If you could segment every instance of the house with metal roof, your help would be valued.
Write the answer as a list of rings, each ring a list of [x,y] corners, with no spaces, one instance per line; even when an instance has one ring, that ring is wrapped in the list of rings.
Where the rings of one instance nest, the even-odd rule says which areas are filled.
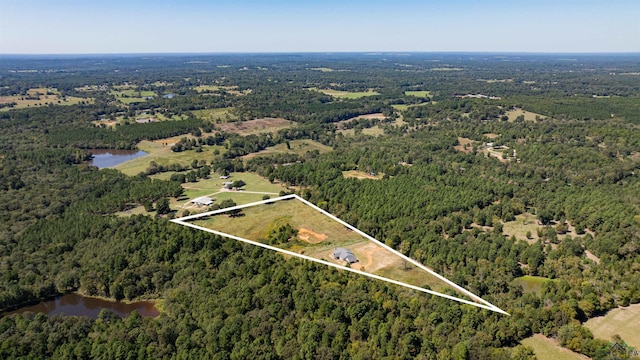
[[[215,201],[211,198],[206,196],[204,196],[191,200],[191,204],[192,203],[198,206],[210,206]]]
[[[341,260],[351,264],[355,263],[359,261],[356,257],[350,250],[343,248],[337,247],[339,248],[334,248],[333,255],[334,259],[337,260]]]

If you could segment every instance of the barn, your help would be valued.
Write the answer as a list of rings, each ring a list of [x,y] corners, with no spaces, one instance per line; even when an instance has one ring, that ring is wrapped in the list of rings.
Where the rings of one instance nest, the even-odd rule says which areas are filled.
[[[353,253],[349,250],[344,248],[341,248],[337,247],[339,248],[334,248],[333,255],[334,259],[344,261],[350,264],[356,263],[359,261]]]

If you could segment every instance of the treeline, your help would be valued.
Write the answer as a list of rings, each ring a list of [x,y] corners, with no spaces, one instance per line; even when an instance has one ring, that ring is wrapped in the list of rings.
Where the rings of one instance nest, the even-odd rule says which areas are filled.
[[[204,125],[202,121],[194,118],[190,118],[182,121],[168,121],[139,124],[134,124],[116,125],[114,129],[108,128],[101,128],[90,125],[83,128],[60,128],[50,130],[47,137],[47,141],[50,146],[57,147],[67,147],[69,146],[88,149],[95,148],[133,149],[140,140],[155,140],[185,134],[191,132],[199,132],[201,127]]]

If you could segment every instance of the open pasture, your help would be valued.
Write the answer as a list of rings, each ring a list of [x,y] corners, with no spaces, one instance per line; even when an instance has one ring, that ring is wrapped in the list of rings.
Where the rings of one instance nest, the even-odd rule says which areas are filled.
[[[34,88],[27,90],[26,95],[0,96],[0,105],[14,103],[15,105],[0,108],[0,111],[6,111],[12,109],[19,109],[31,107],[39,107],[53,105],[75,105],[81,103],[90,104],[94,102],[94,98],[85,98],[61,95],[56,89],[48,88]]]
[[[236,133],[244,136],[246,135],[273,132],[295,126],[295,122],[280,118],[263,118],[261,119],[257,119],[241,122],[229,122],[220,124],[216,124],[216,128],[222,131]]]
[[[573,360],[588,360],[589,358],[581,354],[576,353],[559,345],[557,340],[548,338],[541,334],[534,334],[534,335],[521,341],[521,344],[533,348],[534,352],[538,360],[556,360],[560,359]]]
[[[278,144],[272,147],[269,147],[259,152],[249,154],[244,156],[243,159],[249,159],[253,157],[275,154],[283,154],[288,153],[302,155],[306,154],[308,152],[316,150],[320,153],[326,153],[334,150],[330,147],[313,140],[306,140],[295,140],[289,141],[289,147],[287,147],[286,143]]]
[[[584,325],[592,331],[594,337],[605,340],[610,341],[613,335],[620,335],[627,344],[637,349],[640,349],[640,337],[637,332],[637,328],[640,323],[640,304],[636,304],[625,307],[622,307],[608,311],[606,315],[589,319]]]
[[[329,89],[325,89],[309,88],[312,90],[318,91],[330,96],[337,98],[346,99],[355,99],[363,97],[370,96],[381,95],[378,92],[371,90],[356,92],[352,92],[344,91]]]

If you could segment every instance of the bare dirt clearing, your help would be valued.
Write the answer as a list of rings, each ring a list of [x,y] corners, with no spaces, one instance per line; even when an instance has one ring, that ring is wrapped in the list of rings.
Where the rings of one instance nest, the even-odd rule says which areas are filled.
[[[320,243],[328,238],[327,234],[322,234],[315,232],[312,230],[304,228],[300,228],[299,230],[298,228],[298,238],[312,244],[316,244]]]

